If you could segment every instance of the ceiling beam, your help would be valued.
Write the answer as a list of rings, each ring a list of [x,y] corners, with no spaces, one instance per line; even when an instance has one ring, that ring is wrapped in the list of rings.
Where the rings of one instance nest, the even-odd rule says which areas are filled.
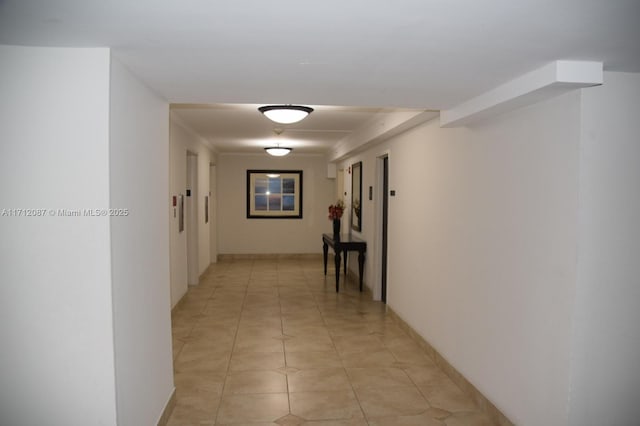
[[[553,62],[510,81],[450,109],[441,111],[440,118],[440,127],[455,127],[469,125],[519,107],[535,103],[545,99],[553,97],[571,90],[603,84],[603,62],[557,60]]]

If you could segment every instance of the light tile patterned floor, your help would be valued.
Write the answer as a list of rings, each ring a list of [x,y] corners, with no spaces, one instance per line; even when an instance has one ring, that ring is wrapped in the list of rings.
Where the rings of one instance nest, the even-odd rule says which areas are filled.
[[[274,259],[224,261],[212,266],[198,286],[191,288],[173,315],[173,348],[177,404],[169,421],[169,425],[400,425],[483,426],[492,424],[489,419],[478,411],[470,399],[453,383],[385,313],[384,304],[371,301],[370,293],[359,293],[355,284],[350,282],[336,295],[333,270],[325,278],[320,259]]]

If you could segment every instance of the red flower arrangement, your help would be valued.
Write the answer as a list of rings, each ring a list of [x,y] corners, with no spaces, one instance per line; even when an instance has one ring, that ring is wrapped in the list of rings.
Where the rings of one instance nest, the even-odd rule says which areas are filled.
[[[337,220],[341,218],[343,214],[345,206],[342,200],[338,200],[335,205],[330,205],[328,209],[328,219],[331,220]]]

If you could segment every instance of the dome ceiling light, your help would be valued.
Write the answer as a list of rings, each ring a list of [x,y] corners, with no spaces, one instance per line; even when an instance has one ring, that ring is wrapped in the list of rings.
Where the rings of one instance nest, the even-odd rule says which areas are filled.
[[[284,147],[280,147],[280,143],[278,143],[274,146],[264,148],[266,152],[270,155],[279,157],[284,156],[288,154],[292,151],[292,148]],[[280,128],[277,128],[273,130],[277,137],[278,136],[285,130]]]
[[[277,146],[275,147],[270,147],[264,148],[267,153],[273,156],[278,156],[278,157],[287,155],[288,154],[292,151],[292,148],[290,148]]]
[[[272,121],[282,124],[290,124],[298,122],[307,117],[314,109],[310,107],[297,105],[268,105],[257,108],[259,111]]]

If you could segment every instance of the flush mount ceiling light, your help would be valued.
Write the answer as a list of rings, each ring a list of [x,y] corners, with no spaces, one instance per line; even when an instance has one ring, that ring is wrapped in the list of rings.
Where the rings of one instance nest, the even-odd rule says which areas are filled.
[[[257,108],[259,111],[272,121],[282,124],[292,124],[300,121],[309,115],[314,110],[311,107],[295,105],[268,105]]]
[[[264,148],[267,153],[273,156],[278,156],[278,157],[287,155],[288,154],[292,151],[292,148],[284,147],[280,147],[280,143],[278,143],[274,146]],[[280,128],[277,128],[273,130],[276,135],[277,136],[278,136],[285,130]]]
[[[267,153],[273,156],[284,156],[288,154],[292,151],[292,148],[290,148],[275,146],[277,147],[270,147],[264,148]]]

